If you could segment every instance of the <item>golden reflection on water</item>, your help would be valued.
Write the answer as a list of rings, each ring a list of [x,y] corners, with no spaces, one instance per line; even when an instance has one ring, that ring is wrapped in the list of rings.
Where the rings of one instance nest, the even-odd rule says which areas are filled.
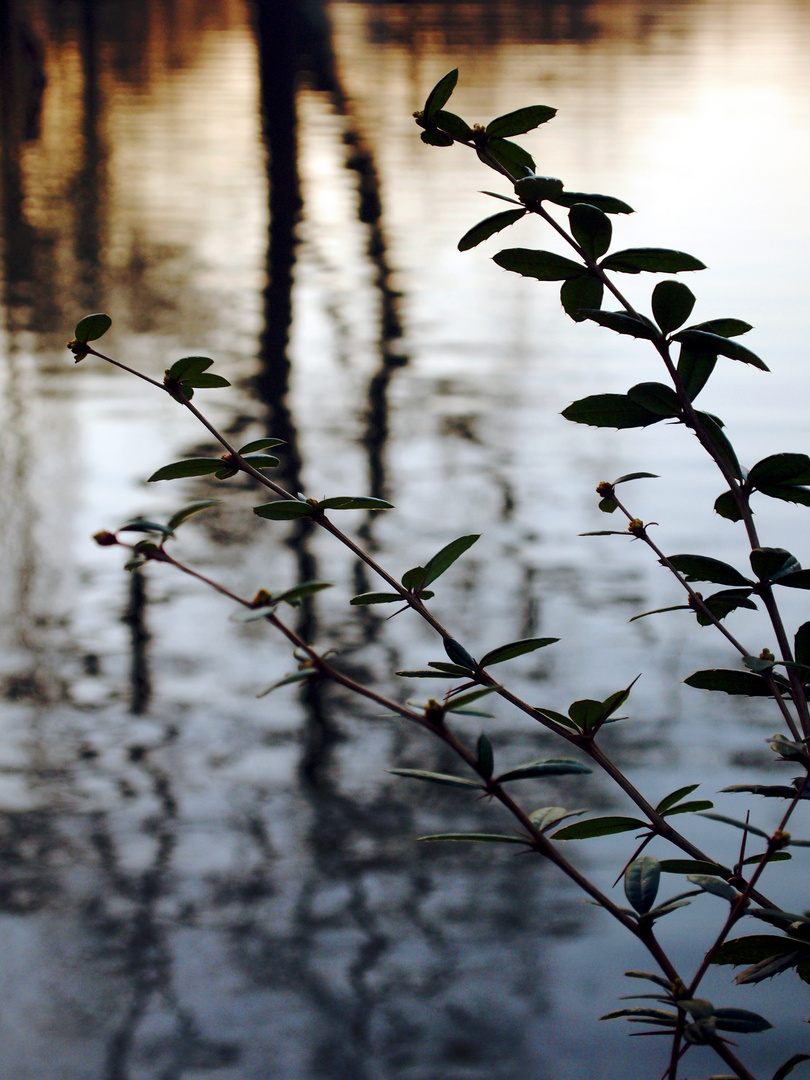
[[[573,695],[609,692],[644,668],[635,711],[644,720],[617,738],[617,754],[663,789],[689,782],[696,755],[733,781],[723,708],[696,713],[677,690],[661,698],[660,674],[679,679],[707,646],[670,621],[616,633],[617,619],[671,600],[655,571],[623,552],[573,539],[594,521],[594,482],[633,468],[686,476],[707,507],[716,492],[672,430],[643,441],[566,427],[556,414],[575,396],[636,381],[640,353],[591,329],[563,324],[555,294],[496,271],[487,248],[460,256],[457,238],[492,206],[477,190],[500,183],[460,153],[422,147],[410,115],[438,76],[459,66],[458,111],[480,120],[534,101],[556,105],[560,116],[531,139],[542,171],[628,199],[640,213],[620,224],[622,244],[670,244],[699,254],[714,268],[695,282],[705,313],[750,317],[774,377],[734,371],[723,416],[759,451],[806,450],[805,178],[808,153],[808,6],[784,3],[343,3],[264,6],[290,46],[255,31],[244,2],[40,3],[3,5],[2,418],[0,437],[3,649],[0,766],[0,918],[18,935],[13,969],[22,973],[1,1030],[8,1066],[40,1080],[59,1062],[60,1080],[106,1078],[178,1076],[192,1066],[238,1080],[266,1077],[271,1056],[284,1079],[579,1076],[597,1056],[625,1080],[648,1073],[643,1054],[627,1062],[624,1033],[598,1029],[588,1049],[577,1040],[584,996],[594,1015],[614,1005],[614,987],[594,983],[580,909],[540,904],[557,886],[535,868],[414,854],[411,835],[477,820],[479,811],[437,799],[416,805],[384,772],[391,763],[424,764],[424,744],[324,697],[252,699],[254,689],[287,670],[287,650],[227,621],[228,607],[156,574],[140,593],[87,538],[139,511],[154,516],[212,488],[143,488],[152,469],[199,447],[200,433],[125,379],[88,362],[74,370],[62,345],[85,310],[111,311],[110,351],[158,375],[178,355],[209,352],[236,387],[204,400],[220,423],[251,438],[283,425],[290,471],[315,495],[373,490],[397,503],[397,516],[366,526],[385,563],[407,567],[463,532],[486,531],[442,598],[466,637],[485,647],[538,632],[568,635],[568,652],[514,671],[516,689],[557,709]],[[430,645],[413,626],[345,619],[347,595],[370,585],[341,554],[296,532],[250,534],[234,510],[189,530],[185,549],[250,593],[303,575],[335,578],[308,627],[384,688],[391,668],[423,664]],[[694,540],[691,505],[652,484],[638,495],[676,550]],[[504,757],[537,756],[535,735],[501,714],[491,723]],[[725,557],[730,535],[709,519],[701,537]],[[781,522],[800,556],[805,536],[793,510]],[[30,983],[46,957],[60,993]],[[762,717],[742,713],[754,751],[762,745]],[[285,75],[297,80],[289,118],[280,107]],[[233,497],[248,522],[255,492],[240,488]],[[277,77],[279,96],[261,118],[258,102]],[[597,875],[616,850],[589,854]],[[582,800],[563,784],[543,798]],[[28,990],[38,1000],[38,1031],[31,1027]],[[556,1001],[546,998],[550,972],[560,983]]]

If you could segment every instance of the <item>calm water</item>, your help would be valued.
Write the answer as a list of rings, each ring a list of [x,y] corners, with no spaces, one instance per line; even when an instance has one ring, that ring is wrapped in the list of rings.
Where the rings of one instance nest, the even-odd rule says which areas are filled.
[[[646,962],[541,864],[503,854],[418,848],[412,837],[443,828],[505,827],[496,810],[389,776],[390,766],[452,767],[425,739],[334,693],[254,695],[293,666],[288,649],[262,628],[229,622],[230,605],[155,567],[142,582],[89,538],[141,512],[154,517],[221,491],[205,481],[145,486],[145,477],[170,460],[211,449],[190,418],[141,383],[89,361],[74,369],[63,345],[83,312],[110,311],[109,352],[155,376],[183,354],[210,354],[234,390],[198,394],[205,412],[243,442],[269,432],[286,439],[285,480],[309,495],[375,493],[397,504],[387,516],[346,518],[395,573],[424,560],[455,535],[484,533],[440,589],[435,608],[475,652],[530,634],[561,636],[566,645],[511,664],[510,684],[527,699],[560,710],[576,697],[605,696],[644,671],[631,700],[633,720],[610,733],[611,751],[653,797],[700,779],[705,793],[764,775],[774,720],[763,706],[712,701],[678,684],[694,668],[730,662],[721,644],[676,615],[626,625],[633,613],[678,601],[665,576],[633,545],[577,537],[605,524],[592,491],[598,481],[640,468],[663,475],[633,490],[637,515],[658,522],[666,550],[705,550],[743,565],[736,530],[710,513],[719,487],[684,434],[669,427],[616,435],[568,425],[558,414],[576,396],[657,378],[642,345],[563,320],[555,292],[503,273],[487,258],[503,246],[551,243],[534,224],[461,256],[456,240],[495,206],[478,191],[499,181],[461,151],[423,147],[410,115],[442,73],[462,69],[454,108],[472,121],[535,102],[558,107],[556,120],[528,139],[542,170],[576,188],[618,194],[638,210],[616,224],[619,245],[669,245],[695,253],[712,268],[694,279],[698,316],[740,315],[758,327],[749,340],[775,374],[728,365],[707,393],[749,463],[774,450],[808,450],[807,168],[810,163],[810,5],[784,0],[650,3],[345,3],[266,6],[263,21],[240,2],[19,3],[2,7],[2,355],[0,636],[0,920],[3,944],[2,1073],[17,1080],[271,1080],[578,1080],[587,1076],[647,1080],[663,1071],[660,1046],[594,1020],[628,990],[619,975]],[[404,697],[388,673],[438,656],[429,635],[405,616],[386,624],[374,609],[347,617],[347,598],[374,583],[324,538],[254,519],[257,491],[233,482],[222,504],[184,532],[182,555],[245,595],[315,576],[337,583],[301,621],[313,641],[338,648],[356,677]],[[765,1076],[804,1043],[795,983],[731,993],[726,968],[706,985],[715,1001],[789,1016],[776,1033],[749,1039],[750,1058]],[[549,742],[498,705],[488,727],[504,764],[544,755]],[[628,811],[600,779],[524,790],[528,801]],[[777,506],[762,538],[808,560],[805,510]],[[580,862],[608,888],[627,843],[583,844]],[[702,952],[676,914],[667,941],[687,968]],[[729,835],[704,824],[691,834],[732,858]],[[773,871],[773,887],[794,910],[807,900]],[[758,623],[740,615],[734,629],[759,641]],[[630,279],[628,294],[642,304],[650,284]],[[694,1052],[693,1072],[715,1068]]]

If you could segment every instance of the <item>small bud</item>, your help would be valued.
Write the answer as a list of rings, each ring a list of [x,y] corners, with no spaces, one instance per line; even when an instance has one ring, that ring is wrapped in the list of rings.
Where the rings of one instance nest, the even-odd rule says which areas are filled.
[[[603,499],[613,499],[615,494],[614,486],[608,482],[601,482],[596,486],[596,491]]]
[[[628,532],[635,536],[642,536],[644,533],[644,524],[640,519],[634,518],[628,523]]]
[[[115,534],[108,531],[101,531],[93,535],[94,541],[100,546],[113,546],[119,543]]]
[[[789,832],[780,829],[775,832],[773,839],[773,845],[775,850],[781,850],[788,847],[791,841],[791,836]]]
[[[775,661],[775,656],[766,646],[759,655],[759,659],[769,662]]]
[[[434,698],[430,698],[427,703],[424,710],[425,719],[434,724],[440,724],[443,722],[445,711],[444,707]]]
[[[66,347],[74,354],[76,364],[82,360],[88,355],[89,351],[86,347],[85,343],[81,342],[76,339],[73,339],[66,343]]]

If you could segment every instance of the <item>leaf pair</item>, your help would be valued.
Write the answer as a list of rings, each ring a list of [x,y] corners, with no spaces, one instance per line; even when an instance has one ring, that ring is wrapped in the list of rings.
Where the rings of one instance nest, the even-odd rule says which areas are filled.
[[[195,388],[214,388],[227,387],[231,385],[227,380],[218,375],[208,373],[208,369],[213,365],[213,360],[207,357],[191,356],[177,360],[164,374],[164,386],[176,399],[190,401],[193,397]]]

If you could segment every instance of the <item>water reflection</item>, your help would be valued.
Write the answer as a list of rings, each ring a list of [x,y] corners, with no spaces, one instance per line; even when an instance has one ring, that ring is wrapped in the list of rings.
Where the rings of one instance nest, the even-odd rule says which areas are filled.
[[[679,629],[638,627],[620,646],[614,627],[617,604],[632,613],[656,594],[652,574],[610,551],[596,568],[571,547],[591,504],[578,497],[616,451],[556,429],[545,403],[570,401],[594,356],[623,377],[623,360],[556,335],[557,309],[454,258],[453,243],[481,210],[480,177],[447,157],[421,158],[408,115],[434,76],[462,62],[470,98],[487,113],[526,103],[547,80],[589,90],[634,77],[633,57],[666,53],[661,34],[700,33],[690,11],[709,17],[714,5],[299,3],[40,3],[1,8],[3,308],[2,691],[0,770],[0,921],[11,944],[3,1058],[16,1075],[137,1080],[212,1073],[237,1080],[265,1077],[386,1080],[563,1078],[591,1068],[558,1019],[580,986],[554,959],[586,956],[592,921],[535,862],[415,848],[414,834],[500,822],[492,809],[391,782],[390,763],[451,769],[438,749],[319,684],[256,704],[251,692],[290,668],[288,651],[257,628],[227,624],[228,607],[160,574],[126,579],[84,537],[142,510],[153,516],[215,486],[143,491],[143,476],[196,447],[200,434],[118,376],[88,366],[68,373],[61,346],[82,309],[110,308],[116,319],[110,346],[155,373],[184,352],[210,352],[236,387],[209,407],[228,431],[285,438],[284,483],[316,494],[361,491],[393,499],[400,516],[354,522],[394,569],[423,560],[451,537],[486,526],[486,535],[449,580],[442,600],[466,636],[485,645],[578,625],[569,656],[514,668],[518,691],[558,709],[571,697],[586,656],[591,692],[612,690],[644,668],[687,665],[690,648]],[[433,655],[419,628],[366,611],[347,621],[346,596],[373,586],[362,568],[303,526],[251,531],[255,490],[235,485],[233,503],[188,532],[184,550],[244,592],[323,575],[338,587],[295,615],[304,636],[337,647],[355,675],[391,689],[389,672]],[[616,754],[668,789],[684,779],[672,728],[686,713],[677,694],[661,703],[654,669],[637,710],[650,721],[616,735]],[[543,755],[546,742],[500,713],[490,726],[506,761]],[[723,772],[736,748],[725,744],[719,723],[695,725],[693,748]],[[561,783],[527,798],[578,806],[583,795]],[[645,1075],[646,1058],[614,1055],[616,1076]],[[593,1054],[607,1067],[613,1036],[597,1034]],[[767,732],[752,713],[754,742]],[[611,805],[595,783],[593,803]]]

